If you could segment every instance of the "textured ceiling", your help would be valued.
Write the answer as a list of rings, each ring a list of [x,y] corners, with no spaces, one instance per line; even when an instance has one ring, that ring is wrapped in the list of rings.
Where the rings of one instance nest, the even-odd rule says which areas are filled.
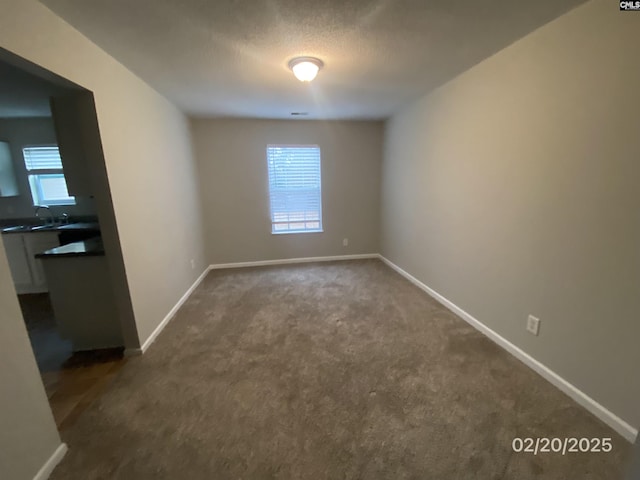
[[[438,86],[532,31],[585,1],[583,0],[184,0],[40,0],[46,5],[188,113],[197,116],[231,116],[277,118],[290,118],[291,112],[308,112],[310,118],[385,118],[412,100]],[[300,55],[318,56],[326,65],[312,84],[301,84],[285,66],[291,58]]]

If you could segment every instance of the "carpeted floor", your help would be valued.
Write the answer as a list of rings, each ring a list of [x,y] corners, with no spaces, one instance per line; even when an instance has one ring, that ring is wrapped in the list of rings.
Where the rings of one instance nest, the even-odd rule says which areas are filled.
[[[630,450],[628,443],[536,374],[377,260],[212,271],[144,356],[129,360],[107,391],[63,435],[71,450],[52,476],[54,480],[127,479],[246,479],[405,479],[436,480],[479,479],[612,480],[620,478]],[[590,454],[515,454],[511,445],[514,437],[568,437],[613,437],[613,453]]]

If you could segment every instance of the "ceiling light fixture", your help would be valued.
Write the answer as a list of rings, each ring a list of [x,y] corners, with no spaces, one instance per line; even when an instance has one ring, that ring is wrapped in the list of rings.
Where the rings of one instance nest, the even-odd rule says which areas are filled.
[[[324,65],[320,59],[312,57],[296,57],[289,61],[288,66],[293,72],[297,79],[303,82],[310,82],[315,78],[318,72]]]

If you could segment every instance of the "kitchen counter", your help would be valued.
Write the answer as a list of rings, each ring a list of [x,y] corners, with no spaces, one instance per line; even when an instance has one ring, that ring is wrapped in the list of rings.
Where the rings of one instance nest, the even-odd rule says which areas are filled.
[[[101,237],[93,237],[93,238],[72,243],[44,251],[35,255],[36,258],[45,259],[67,257],[98,256],[104,256],[105,253]]]
[[[1,232],[4,234],[20,233],[39,232],[61,232],[84,231],[99,231],[100,229],[98,222],[74,222],[76,223],[53,225],[47,225],[37,224],[39,225],[24,224],[20,225],[3,227]]]
[[[35,255],[37,261],[41,263],[49,290],[49,295],[60,334],[71,340],[74,351],[80,351],[123,346],[123,342],[118,313],[107,261],[100,236],[88,239],[49,249]]]
[[[60,231],[77,230],[99,230],[99,224],[96,222],[76,222],[74,223],[64,224],[56,226],[55,229]]]

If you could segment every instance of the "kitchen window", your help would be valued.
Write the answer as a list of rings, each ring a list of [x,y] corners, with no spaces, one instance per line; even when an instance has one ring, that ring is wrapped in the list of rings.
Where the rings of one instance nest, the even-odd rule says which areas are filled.
[[[23,155],[28,175],[29,184],[34,205],[75,205],[75,197],[69,196],[58,147],[56,146],[33,146],[23,148]]]
[[[271,214],[272,234],[322,232],[321,158],[320,149],[318,145],[268,145],[267,152],[270,210]]]

